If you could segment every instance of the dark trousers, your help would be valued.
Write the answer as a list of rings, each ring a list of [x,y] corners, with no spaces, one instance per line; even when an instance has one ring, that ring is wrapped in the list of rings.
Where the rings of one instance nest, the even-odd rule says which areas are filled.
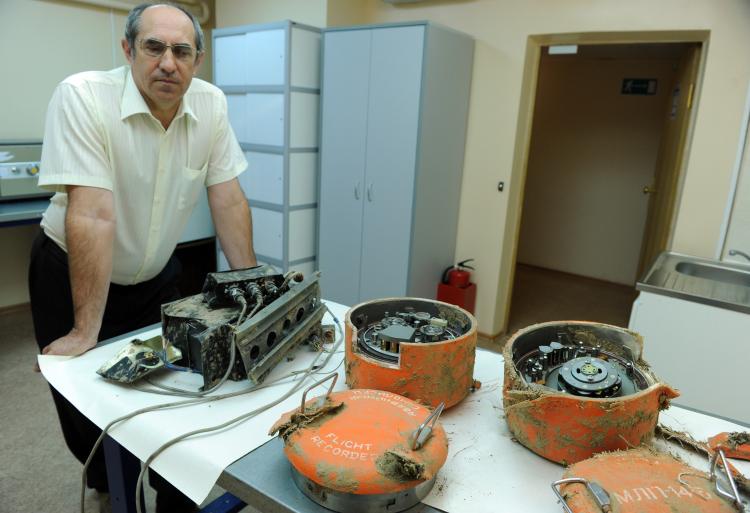
[[[29,274],[29,288],[33,321],[36,339],[40,350],[70,331],[74,323],[72,297],[69,278],[67,253],[41,231],[32,246]],[[177,283],[181,270],[180,262],[173,256],[159,275],[148,281],[129,286],[110,284],[108,296],[98,341],[115,337],[160,321],[160,305],[179,298]],[[102,431],[52,387],[50,387],[66,444],[77,459],[83,464]],[[190,500],[155,472],[151,470],[149,480],[157,492],[157,502],[194,504]],[[99,447],[87,471],[87,486],[103,492],[108,491],[108,485],[103,450]]]

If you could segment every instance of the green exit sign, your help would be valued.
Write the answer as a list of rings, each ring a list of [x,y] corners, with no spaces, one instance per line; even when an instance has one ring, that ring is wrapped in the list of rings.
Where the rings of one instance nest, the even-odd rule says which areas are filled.
[[[621,94],[628,95],[655,95],[657,90],[657,79],[624,78],[622,85]]]

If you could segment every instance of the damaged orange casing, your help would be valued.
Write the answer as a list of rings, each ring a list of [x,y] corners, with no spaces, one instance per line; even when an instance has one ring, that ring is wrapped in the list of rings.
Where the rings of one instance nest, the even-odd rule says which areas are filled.
[[[750,460],[750,432],[722,432],[708,439],[708,447],[713,451],[720,449],[724,451],[725,455],[730,458],[735,458],[739,459]]]
[[[408,399],[385,391],[358,389],[331,393],[323,405],[316,406],[316,399],[307,402],[304,414],[297,410],[284,414],[271,429],[270,434],[277,432],[285,439],[285,453],[293,467],[301,474],[325,489],[357,495],[390,494],[412,489],[421,483],[433,480],[447,458],[448,444],[446,433],[439,423],[435,424],[423,446],[415,450],[411,446],[413,434],[431,414],[428,408]]]
[[[476,319],[468,312],[454,305],[437,301],[422,299],[416,300],[436,305],[442,316],[449,319],[457,315],[463,316],[469,323],[469,328],[464,334],[454,339],[428,343],[400,343],[398,363],[383,362],[360,352],[357,346],[357,328],[352,321],[353,314],[363,307],[377,303],[409,300],[411,298],[386,298],[363,303],[353,307],[347,312],[345,320],[346,337],[345,346],[346,382],[349,387],[386,390],[434,407],[443,402],[448,409],[466,397],[472,388],[476,387],[473,377],[477,338]]]
[[[503,400],[506,419],[511,432],[519,442],[536,453],[555,462],[569,464],[586,459],[599,452],[621,450],[637,446],[653,438],[660,410],[668,407],[670,399],[678,396],[677,392],[656,378],[642,359],[642,338],[637,333],[617,327],[599,323],[580,321],[558,321],[533,325],[516,332],[508,342],[504,351],[504,375]],[[622,344],[641,372],[648,380],[650,386],[633,394],[620,397],[604,398],[583,397],[556,391],[539,384],[525,382],[514,363],[514,349],[520,339],[533,334],[537,330],[568,332],[583,340],[590,340],[591,345],[605,342],[610,350],[616,352],[618,344]]]
[[[725,513],[737,513],[736,509],[725,499],[718,496],[714,489],[714,484],[707,475],[677,460],[669,454],[658,453],[647,449],[635,449],[602,454],[570,466],[564,473],[565,478],[583,478],[600,486],[608,494],[611,505],[610,511],[617,513],[673,513],[678,512]],[[560,490],[569,508],[575,513],[601,513],[602,509],[583,483],[562,484]]]

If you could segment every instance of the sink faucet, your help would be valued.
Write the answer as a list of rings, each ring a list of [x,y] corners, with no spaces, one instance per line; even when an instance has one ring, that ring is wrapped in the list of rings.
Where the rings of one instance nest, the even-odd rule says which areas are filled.
[[[743,257],[749,261],[750,261],[750,255],[742,251],[735,249],[731,249],[727,252],[729,256],[734,256],[738,255]]]

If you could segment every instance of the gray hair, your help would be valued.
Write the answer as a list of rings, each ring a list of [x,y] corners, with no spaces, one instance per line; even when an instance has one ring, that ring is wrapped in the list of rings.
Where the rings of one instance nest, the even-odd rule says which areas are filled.
[[[135,55],[135,41],[140,31],[142,14],[147,8],[155,6],[167,6],[175,8],[187,15],[192,22],[195,34],[195,46],[198,54],[202,53],[204,49],[204,35],[199,23],[195,16],[185,8],[177,4],[170,2],[147,2],[138,5],[131,10],[127,17],[125,27],[125,37],[131,50],[131,56]]]

